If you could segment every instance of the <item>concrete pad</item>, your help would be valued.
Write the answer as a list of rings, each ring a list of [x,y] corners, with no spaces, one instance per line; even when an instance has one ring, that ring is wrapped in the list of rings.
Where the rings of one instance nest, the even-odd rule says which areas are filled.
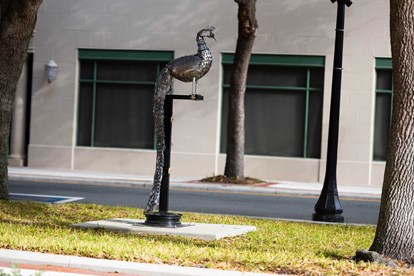
[[[93,221],[70,225],[73,227],[84,228],[92,228],[94,229],[99,228],[114,231],[139,234],[140,233],[148,234],[167,235],[179,236],[195,238],[203,240],[215,240],[227,237],[242,235],[249,232],[256,231],[256,227],[254,226],[235,225],[215,224],[191,223],[184,223],[179,227],[173,228],[157,227],[145,225],[143,220],[133,219],[113,218],[113,219]]]

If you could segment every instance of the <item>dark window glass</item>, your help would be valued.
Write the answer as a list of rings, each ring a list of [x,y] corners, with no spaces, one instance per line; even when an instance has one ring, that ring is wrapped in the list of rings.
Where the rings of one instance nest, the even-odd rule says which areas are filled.
[[[81,83],[80,86],[79,96],[78,117],[78,124],[77,141],[78,145],[83,146],[91,146],[91,128],[93,123],[92,120],[93,98],[93,84],[87,83]]]
[[[252,154],[299,157],[303,155],[304,119],[305,105],[305,94],[297,91],[255,91],[253,90],[246,94],[246,154]]]
[[[374,131],[374,138],[373,159],[379,161],[385,161],[386,157],[388,138],[391,120],[392,106],[393,91],[392,86],[392,69],[376,69],[377,76],[376,85],[375,116]]]
[[[95,140],[94,145],[98,147],[146,148],[153,148],[154,139],[153,134],[154,128],[152,116],[152,105],[153,87],[149,86],[145,87],[140,87],[139,92],[136,85],[115,84],[98,85],[97,90],[95,129]]]
[[[308,122],[307,145],[307,157],[312,158],[320,158],[321,148],[322,123],[323,97],[323,93],[320,91],[312,91],[309,95],[309,101]]]
[[[247,80],[247,84],[252,85],[259,86],[268,86],[291,87],[306,87],[306,82],[307,72],[306,68],[288,67],[260,66],[256,65],[254,66],[250,66]]]
[[[227,64],[223,64],[223,84],[226,85],[230,84],[231,75],[232,69],[232,65]]]
[[[158,72],[168,61],[135,61],[117,60],[115,56],[113,60],[80,60],[80,73],[78,119],[77,142],[79,146],[132,148],[154,149],[154,127],[152,113],[152,105],[153,91]]]
[[[376,98],[375,115],[374,141],[374,160],[385,160],[386,156],[388,137],[390,124],[391,104],[391,99],[392,95],[387,93],[383,93],[381,94],[377,94]]]
[[[304,112],[303,103],[304,105],[303,93],[287,91],[278,91],[278,94],[273,91],[259,91],[251,90],[246,95],[246,103],[245,112],[246,116],[245,125],[245,153],[259,155],[292,156],[303,156],[303,136]],[[227,142],[223,137],[227,137],[228,108],[223,114],[222,135],[223,135],[222,152],[226,152]],[[228,105],[229,95],[227,88],[224,92],[223,104]],[[295,112],[300,107],[301,112]]]
[[[225,88],[223,88],[222,106],[222,110],[221,131],[221,135],[220,152],[222,153],[226,153],[227,149],[228,126],[229,102],[229,89]]]
[[[97,78],[98,80],[113,81],[145,81],[154,82],[156,81],[157,63],[151,62],[122,61],[98,61],[98,69]]]
[[[277,156],[320,158],[321,140],[324,69],[318,68],[259,65],[249,65],[245,103],[245,154]],[[232,65],[223,64],[223,97],[221,139],[221,152],[225,153],[227,148],[228,124],[229,84]]]
[[[324,84],[324,69],[322,68],[313,68],[311,69],[310,70],[310,87],[313,88],[321,89],[322,91]]]
[[[379,90],[387,90],[391,91],[392,89],[392,71],[388,69],[389,70],[378,70],[377,68],[377,83],[376,88]]]
[[[87,80],[93,80],[94,65],[94,61],[88,60],[84,60],[80,61],[80,79]]]

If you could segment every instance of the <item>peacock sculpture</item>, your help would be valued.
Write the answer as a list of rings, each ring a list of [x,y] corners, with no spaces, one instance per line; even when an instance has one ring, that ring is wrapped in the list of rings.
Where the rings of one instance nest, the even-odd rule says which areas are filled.
[[[145,215],[154,212],[159,205],[159,201],[164,164],[165,135],[164,122],[164,104],[167,94],[173,94],[173,78],[177,79],[184,82],[192,82],[192,95],[196,94],[197,81],[204,76],[209,70],[212,64],[212,55],[205,42],[204,38],[207,37],[215,39],[213,32],[215,28],[212,26],[208,26],[197,33],[196,39],[198,50],[195,55],[184,56],[173,60],[163,67],[156,82],[154,90],[153,109],[156,137],[156,148],[157,152],[156,163],[153,185],[148,202],[144,211]]]

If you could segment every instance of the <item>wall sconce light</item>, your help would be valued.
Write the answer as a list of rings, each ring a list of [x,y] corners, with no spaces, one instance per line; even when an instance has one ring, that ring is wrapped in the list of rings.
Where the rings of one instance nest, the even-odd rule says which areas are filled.
[[[56,78],[57,76],[57,72],[58,66],[56,62],[51,59],[50,59],[46,65],[45,63],[45,70],[46,78],[48,83],[52,83]]]

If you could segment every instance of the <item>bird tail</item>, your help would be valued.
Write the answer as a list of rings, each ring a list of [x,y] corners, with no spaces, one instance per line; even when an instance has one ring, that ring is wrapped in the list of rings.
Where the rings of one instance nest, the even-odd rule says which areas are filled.
[[[165,140],[164,121],[164,105],[167,94],[172,94],[172,87],[173,81],[172,76],[170,71],[167,67],[163,67],[157,79],[154,90],[153,107],[153,112],[155,129],[156,139],[156,152],[157,154],[155,171],[153,185],[149,200],[144,211],[144,215],[145,214],[152,212],[159,206],[160,191],[161,187],[161,183],[163,175],[164,161]]]

